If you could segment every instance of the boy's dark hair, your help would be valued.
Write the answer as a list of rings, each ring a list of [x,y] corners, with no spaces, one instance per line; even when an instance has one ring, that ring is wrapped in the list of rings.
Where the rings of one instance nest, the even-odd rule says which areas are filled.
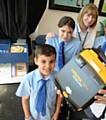
[[[63,16],[65,17],[62,17],[58,23],[58,27],[62,27],[66,25],[70,27],[74,30],[75,26],[75,21],[73,20],[74,19],[68,16]]]
[[[35,48],[34,56],[37,58],[39,55],[43,55],[48,56],[55,55],[55,59],[56,57],[56,51],[54,47],[50,45],[46,44],[42,45],[37,45]]]

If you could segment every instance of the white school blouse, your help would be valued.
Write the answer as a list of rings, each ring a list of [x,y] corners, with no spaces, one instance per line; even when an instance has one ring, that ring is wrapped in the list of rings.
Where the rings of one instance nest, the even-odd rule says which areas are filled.
[[[93,29],[92,28],[89,28],[84,32],[81,31],[79,24],[76,24],[76,26],[75,26],[75,30],[74,30],[73,35],[74,37],[77,37],[82,42],[82,45],[84,41],[85,41],[83,48],[92,48],[94,44],[95,38],[96,37],[96,28],[93,28]],[[86,35],[86,34],[88,34]],[[85,39],[85,40],[84,40]]]

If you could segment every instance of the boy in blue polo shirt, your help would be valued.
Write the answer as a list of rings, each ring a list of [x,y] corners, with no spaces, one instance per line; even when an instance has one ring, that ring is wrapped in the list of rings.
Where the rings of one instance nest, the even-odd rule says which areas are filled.
[[[25,120],[57,120],[58,118],[58,117],[60,106],[59,96],[60,97],[58,94],[57,101],[57,105],[55,109],[56,99],[56,90],[54,82],[54,77],[56,73],[56,71],[54,71],[55,64],[56,58],[56,52],[54,47],[44,44],[46,45],[41,45],[36,47],[35,52],[35,57],[34,59],[36,65],[37,63],[38,67],[39,68],[27,74],[24,78],[19,86],[19,87],[16,93],[17,96],[22,97],[22,105],[25,116]]]

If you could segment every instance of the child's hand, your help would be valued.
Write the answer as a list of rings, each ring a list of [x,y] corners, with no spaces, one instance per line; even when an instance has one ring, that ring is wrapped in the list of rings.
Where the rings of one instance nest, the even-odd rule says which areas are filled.
[[[58,88],[57,92],[57,96],[58,94],[62,99],[63,97],[63,96],[60,90]]]
[[[47,39],[51,38],[55,36],[55,33],[49,32],[48,34],[47,32],[46,39]]]
[[[29,118],[25,118],[25,120],[34,120],[31,115]]]
[[[51,119],[52,120],[58,120],[58,113],[55,112]]]
[[[100,90],[99,89],[98,93],[101,94],[101,95],[96,95],[95,97],[96,101],[94,102],[99,103],[101,103],[106,105],[106,90],[102,90],[104,89]],[[102,95],[103,95],[104,96],[100,96]]]

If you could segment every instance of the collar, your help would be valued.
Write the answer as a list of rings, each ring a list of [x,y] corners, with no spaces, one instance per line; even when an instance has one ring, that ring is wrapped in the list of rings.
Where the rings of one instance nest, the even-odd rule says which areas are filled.
[[[78,33],[82,32],[82,31],[79,24],[77,26],[77,32],[80,32]],[[92,29],[90,28],[89,28],[85,31],[88,32]]]
[[[70,40],[66,41],[64,41],[60,38],[59,39],[59,44],[63,41],[65,46],[67,43],[68,45],[68,41],[69,43],[71,39],[72,41],[72,37]]]
[[[59,36],[59,44],[63,41]]]
[[[44,79],[39,70],[40,69],[36,69],[36,73],[35,73],[37,77],[36,78],[37,82],[41,80],[42,79]],[[51,76],[51,74],[45,79],[46,80],[50,80]]]

